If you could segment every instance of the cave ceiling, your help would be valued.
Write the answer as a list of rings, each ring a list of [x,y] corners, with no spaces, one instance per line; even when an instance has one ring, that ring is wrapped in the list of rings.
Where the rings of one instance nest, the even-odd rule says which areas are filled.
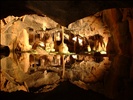
[[[107,1],[99,0],[95,1],[91,0],[86,1],[78,0],[80,1],[72,0],[74,1],[69,0],[65,1],[41,1],[43,0],[35,1],[31,1],[26,0],[28,1],[8,1],[1,1],[1,12],[0,19],[7,17],[8,15],[21,16],[27,14],[36,14],[44,16],[48,16],[49,17],[58,23],[64,26],[68,26],[71,23],[77,20],[94,14],[97,12],[101,11],[105,9],[116,8],[129,8],[133,7],[133,5],[132,1],[119,1],[113,0]]]

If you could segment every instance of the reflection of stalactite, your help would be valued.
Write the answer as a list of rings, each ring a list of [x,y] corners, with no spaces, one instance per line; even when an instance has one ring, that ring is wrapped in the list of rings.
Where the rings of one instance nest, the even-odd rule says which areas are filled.
[[[67,44],[64,43],[64,27],[62,25],[62,42],[59,46],[59,52],[62,53],[69,53],[68,49]]]
[[[63,55],[61,56],[62,60],[62,70],[63,68],[62,73],[62,78],[66,77],[65,76],[65,65],[64,56],[66,55]]]

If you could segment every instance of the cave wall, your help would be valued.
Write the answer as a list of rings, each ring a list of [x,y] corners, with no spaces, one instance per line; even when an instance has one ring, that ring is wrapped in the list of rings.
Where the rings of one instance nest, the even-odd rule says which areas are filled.
[[[133,32],[131,27],[133,27],[131,23],[132,23],[133,17],[132,19],[132,15],[128,16],[127,15],[128,13],[133,11],[132,9],[124,8],[125,9],[121,9],[113,8],[115,9],[111,9],[105,10],[103,12],[103,19],[104,21],[109,27],[112,37],[110,38],[114,39],[110,41],[112,42],[108,44],[108,52],[109,52],[113,51],[114,50],[115,53],[123,55],[131,55],[131,54],[133,55],[132,49],[133,49],[132,41],[133,37],[132,36]],[[114,47],[114,49],[112,51],[112,48],[113,45]],[[130,18],[130,19],[128,18],[129,16]]]
[[[114,9],[110,9],[106,10],[103,11],[103,20],[109,27],[111,33],[111,37],[109,38],[109,42],[107,47],[107,51],[109,54],[114,53],[119,54],[117,55],[122,55],[126,57],[129,57],[130,58],[132,63],[128,66],[126,65],[128,68],[130,65],[130,79],[133,79],[133,58],[132,60],[133,54],[133,9],[131,8],[127,8],[121,9],[123,8],[119,9],[115,8]],[[117,65],[117,61],[116,63],[113,63]],[[120,63],[125,63],[123,62],[122,62]]]
[[[121,81],[126,84],[123,85],[126,86],[127,86],[128,79],[126,82],[125,80],[116,81],[118,77],[120,74],[120,78],[122,77],[124,79],[126,77],[133,79],[133,62],[131,67],[130,68],[131,64],[129,64],[129,58],[133,56],[133,40],[132,42],[133,36],[133,13],[133,9],[126,8],[122,9],[115,8],[113,9],[108,9],[103,11],[103,19],[104,23],[106,23],[110,30],[112,36],[110,37],[107,49],[108,53],[114,53],[118,54],[129,57],[128,59],[125,56],[124,60],[121,56],[119,56],[113,60],[116,61],[113,64],[114,67],[115,65],[116,70],[112,70],[112,74],[116,74],[116,76],[110,76],[111,78],[107,77],[112,81],[109,81],[109,85],[107,84],[107,91],[111,90],[110,91],[107,95],[114,96],[116,92],[119,93],[119,88],[115,88],[122,82]],[[62,23],[61,22],[62,20],[66,21],[67,19],[67,24],[66,22],[62,22],[63,25],[68,25],[68,23],[74,21],[75,19],[70,20],[71,17],[75,18],[74,17],[72,14],[68,19],[66,17],[60,16],[59,15],[55,17],[51,17],[57,21],[56,17],[62,17],[62,19],[58,18],[58,22]],[[125,74],[130,76],[124,76],[126,75],[123,73],[128,73],[128,71],[126,71],[130,69],[130,75],[129,74]],[[125,92],[128,98],[128,88],[131,88],[129,87],[126,88],[127,91]],[[15,32],[16,34],[12,34],[16,36],[17,36],[17,29]],[[114,82],[115,80],[117,84],[118,82],[117,86]],[[15,39],[11,37],[12,41],[13,40]],[[126,58],[126,62],[124,64],[124,62]],[[122,69],[122,71],[118,71],[121,69]],[[119,95],[123,95],[121,94],[116,94]],[[56,15],[52,15],[50,16],[54,16]],[[113,85],[110,86],[111,83]],[[14,25],[16,23],[15,21]],[[113,86],[114,88],[112,88],[112,86]],[[76,18],[77,19],[80,17]],[[21,21],[16,21],[19,22]],[[22,26],[24,25],[19,25]],[[85,11],[84,13],[86,13]],[[73,13],[73,10],[72,11]],[[15,27],[14,28],[15,30]],[[108,88],[109,87],[111,88]]]
[[[0,43],[1,45],[8,46],[10,50],[11,51],[15,50],[17,46],[22,51],[27,51],[31,49],[31,45],[29,43],[30,36],[36,35],[38,30],[45,31],[46,29],[47,27],[47,29],[51,28],[55,28],[56,27],[58,23],[54,22],[54,21],[47,17],[45,17],[39,16],[35,14],[30,14],[32,15],[24,15],[20,17],[10,16],[7,17],[2,19],[1,21],[0,19],[1,27],[1,31],[0,38],[1,36]],[[33,29],[33,31],[30,31],[30,29]]]
[[[130,80],[133,80],[132,75],[133,77],[133,72],[131,75],[130,71],[132,70],[131,67],[131,58],[126,56],[121,55],[118,55],[114,56],[111,58],[112,64],[110,71],[105,78],[104,91],[105,95],[108,97],[112,98],[112,100],[130,100],[132,96],[132,81]]]
[[[111,37],[109,38],[109,42],[107,48],[107,52],[109,53],[113,53],[117,55],[111,58],[113,63],[112,64],[112,68],[110,72],[109,80],[108,82],[110,83],[107,83],[105,88],[107,88],[108,89],[106,93],[107,93],[106,95],[113,97],[121,97],[116,99],[129,99],[126,97],[130,97],[131,95],[129,91],[131,90],[129,83],[130,80],[133,80],[133,58],[132,60],[133,54],[133,9],[129,8],[120,9],[114,8],[112,9],[104,10],[103,13],[103,21],[107,24],[109,28],[111,33]],[[120,85],[122,82],[122,87],[126,87],[122,90],[120,90]],[[108,87],[109,84],[111,88]],[[125,93],[122,91],[126,91]]]

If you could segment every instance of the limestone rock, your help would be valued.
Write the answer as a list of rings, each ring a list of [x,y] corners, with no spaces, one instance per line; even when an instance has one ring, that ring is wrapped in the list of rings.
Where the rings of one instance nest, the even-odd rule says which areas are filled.
[[[1,31],[1,40],[2,38],[1,43],[3,45],[9,46],[10,50],[13,50],[15,47],[14,48],[18,34],[22,31],[22,29],[27,27],[25,23],[24,23],[20,20],[14,20],[16,19],[12,20],[3,27]]]
[[[131,48],[132,48],[131,37],[131,32],[130,34],[131,27],[130,29],[131,25],[130,27],[131,24],[129,24],[132,18],[130,14],[129,14],[130,16],[130,18],[126,15],[128,14],[125,15],[124,13],[130,13],[128,12],[132,13],[132,11],[128,10],[122,11],[121,9],[117,9],[113,8],[115,9],[104,10],[103,13],[103,19],[104,23],[106,23],[110,29],[111,39],[112,39],[108,46],[108,49],[109,51],[109,47],[110,49],[111,52],[112,50],[111,51],[112,46],[115,46],[114,47],[114,51],[118,54],[130,55],[132,51]],[[130,19],[129,21],[129,22],[125,19]],[[109,46],[110,46],[111,46],[110,48]]]
[[[28,51],[32,48],[30,44],[29,43],[29,35],[26,30],[27,29],[23,29],[22,32],[21,31],[17,37],[17,38],[16,42],[17,46],[16,48],[21,48],[21,51]]]
[[[62,53],[69,53],[67,45],[65,43],[61,43],[59,46],[59,52]]]
[[[57,24],[57,23],[50,19],[51,18],[45,17],[44,17],[33,14],[34,15],[25,15],[23,21],[25,23],[29,26],[35,29],[36,30],[46,30],[46,28],[55,28]]]

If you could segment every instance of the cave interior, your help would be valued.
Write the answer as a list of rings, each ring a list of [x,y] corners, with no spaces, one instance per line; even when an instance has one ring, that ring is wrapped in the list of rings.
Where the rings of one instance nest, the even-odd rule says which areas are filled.
[[[46,99],[64,99],[62,100],[75,99],[80,100],[86,98],[88,98],[92,100],[100,98],[104,100],[132,100],[133,86],[132,88],[133,80],[133,3],[130,1],[113,1],[115,0],[105,1],[97,0],[96,2],[91,0],[85,1],[68,1],[27,1],[29,0],[20,2],[21,1],[2,1],[1,6],[1,12],[0,19],[1,23],[0,44],[0,50],[1,72],[0,70],[1,77],[0,84],[1,88],[0,95],[2,98],[2,100],[11,98],[18,99],[43,100]]]

